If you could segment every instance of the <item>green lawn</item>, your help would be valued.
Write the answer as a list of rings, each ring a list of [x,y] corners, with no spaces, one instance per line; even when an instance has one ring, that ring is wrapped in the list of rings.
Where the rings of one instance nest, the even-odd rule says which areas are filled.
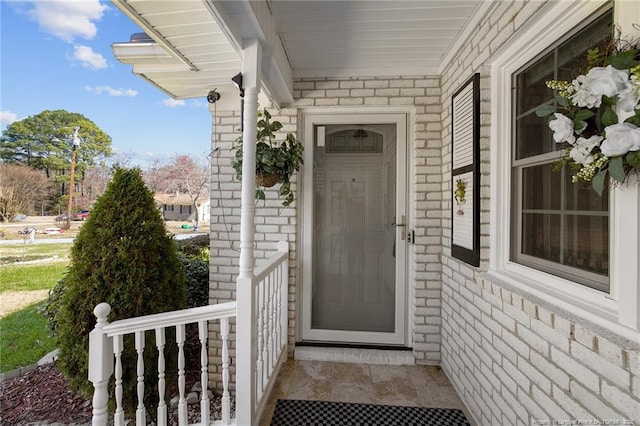
[[[36,362],[46,354],[55,349],[55,341],[49,334],[46,324],[46,318],[43,311],[45,302],[40,302],[0,319],[0,372],[5,372],[23,366],[27,366]]]
[[[50,244],[14,244],[8,245],[0,244],[0,264],[13,264],[19,261],[52,258],[56,257],[60,259],[68,259],[72,243],[52,243]]]
[[[71,244],[38,244],[29,246],[13,245],[0,245],[0,259],[11,260],[8,264],[0,265],[0,293],[11,291],[23,291],[46,290],[53,288],[66,272]],[[18,367],[32,365],[55,348],[55,341],[49,334],[46,317],[43,311],[46,300],[26,307],[5,317],[0,319],[0,372],[6,372]],[[42,258],[59,257],[59,261],[40,263],[16,263],[16,259],[23,258]]]
[[[6,291],[26,291],[51,289],[63,276],[66,272],[68,261],[51,263],[20,265],[16,264],[0,266],[0,275],[2,275],[2,280],[0,280],[0,293]]]

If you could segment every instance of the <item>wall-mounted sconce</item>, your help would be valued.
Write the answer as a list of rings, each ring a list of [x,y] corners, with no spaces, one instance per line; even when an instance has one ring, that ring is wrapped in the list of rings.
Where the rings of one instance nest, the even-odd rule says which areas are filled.
[[[231,79],[235,86],[238,88],[240,97],[241,97],[241,109],[240,113],[241,123],[241,132],[243,132],[244,128],[244,98],[245,90],[244,92],[242,73],[238,73]]]
[[[244,93],[243,82],[242,73],[238,73],[231,79],[238,89],[240,93],[240,97],[244,97]]]

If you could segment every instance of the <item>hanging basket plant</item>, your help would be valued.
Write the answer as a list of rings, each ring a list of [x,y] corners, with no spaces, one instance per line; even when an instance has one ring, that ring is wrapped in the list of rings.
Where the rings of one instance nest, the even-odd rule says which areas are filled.
[[[265,200],[264,188],[270,188],[280,183],[279,194],[283,199],[283,206],[289,206],[294,200],[294,194],[291,190],[290,178],[300,169],[304,159],[304,145],[293,136],[290,132],[286,135],[285,140],[281,142],[276,141],[275,133],[283,127],[280,121],[271,121],[271,114],[265,109],[258,112],[256,143],[256,183],[259,188],[256,191],[256,199]],[[234,144],[235,155],[231,163],[235,171],[237,180],[242,180],[242,137],[239,137]]]

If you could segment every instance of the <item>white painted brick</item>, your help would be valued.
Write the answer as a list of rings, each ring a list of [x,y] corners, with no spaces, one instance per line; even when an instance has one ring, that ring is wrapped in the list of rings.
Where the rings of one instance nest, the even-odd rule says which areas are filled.
[[[553,313],[546,309],[540,306],[538,308],[538,319],[548,326],[553,328]]]
[[[568,413],[551,398],[546,393],[542,391],[536,386],[532,386],[531,394],[533,399],[539,403],[550,416],[550,418],[554,419],[563,420],[571,418]]]
[[[577,363],[574,359],[554,347],[551,347],[551,359],[562,369],[574,379],[588,387],[594,389],[599,389],[599,379],[598,375],[592,372],[592,371],[581,364]]]
[[[579,419],[583,420],[587,420],[592,417],[590,413],[581,405],[572,398],[572,397],[556,386],[553,386],[552,393],[553,399],[563,408],[569,413],[569,419],[560,419],[562,420]]]
[[[385,88],[389,87],[389,81],[387,80],[369,80],[364,82],[364,87],[367,88]]]
[[[529,345],[535,350],[542,354],[543,356],[547,356],[549,351],[549,343],[543,338],[526,327],[518,323],[516,333],[519,336]]]
[[[591,391],[586,389],[582,386],[575,382],[571,382],[571,395],[579,402],[587,408],[595,417],[603,419],[618,419],[621,417],[619,412],[614,411],[608,404],[603,403],[603,401]]]
[[[532,421],[539,420],[548,420],[548,415],[539,404],[535,401],[525,392],[521,389],[518,389],[518,392],[516,396],[518,401],[520,401],[527,409],[530,415]],[[537,423],[532,422],[531,424],[535,424]],[[543,423],[538,423],[539,424]]]
[[[640,350],[631,351],[633,350],[624,350],[627,361],[629,371],[634,375],[640,377]]]
[[[545,393],[549,396],[551,393],[551,380],[538,370],[531,365],[528,360],[519,357],[518,359],[517,366],[520,372],[523,374]]]
[[[531,320],[531,329],[537,334],[552,345],[560,349],[565,352],[569,352],[569,346],[570,342],[569,338],[558,333],[553,328],[542,322],[537,320]]]
[[[518,386],[528,392],[531,386],[531,382],[529,378],[518,369],[516,365],[507,360],[503,360],[503,368],[509,375],[518,385]]]
[[[640,399],[633,397],[627,393],[622,391],[617,387],[603,381],[602,384],[602,397],[629,418],[638,424],[640,423]]]
[[[630,373],[604,359],[591,350],[585,347],[576,341],[571,342],[571,355],[573,355],[575,359],[580,361],[586,366],[596,372],[604,378],[614,383],[622,389],[630,389],[630,383],[631,377]]]
[[[509,331],[514,332],[515,330],[515,320],[506,315],[502,310],[494,307],[492,310],[492,317],[499,323]]]
[[[574,325],[574,339],[578,342],[590,349],[595,351],[595,338],[596,340],[595,334],[591,331],[579,325]]]
[[[529,346],[525,343],[519,338],[515,335],[505,330],[503,330],[502,334],[502,338],[508,346],[509,346],[524,358],[529,358],[531,352]]]
[[[625,368],[625,359],[623,350],[620,346],[602,337],[598,336],[597,339],[598,354],[618,367]]]

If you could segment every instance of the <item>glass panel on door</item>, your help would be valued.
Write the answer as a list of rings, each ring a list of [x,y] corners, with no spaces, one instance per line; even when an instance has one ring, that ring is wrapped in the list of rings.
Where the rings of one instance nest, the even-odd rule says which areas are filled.
[[[352,126],[337,125],[325,127],[324,142],[315,144],[314,161],[313,270],[311,328],[316,329],[391,333],[395,332],[396,286],[396,169],[397,152],[395,123],[386,125]]]

